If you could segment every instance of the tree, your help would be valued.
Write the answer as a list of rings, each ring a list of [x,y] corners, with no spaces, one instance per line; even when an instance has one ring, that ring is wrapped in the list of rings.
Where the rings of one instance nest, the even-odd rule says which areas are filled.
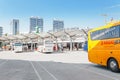
[[[36,26],[36,33],[39,33],[39,28],[40,27]]]
[[[5,36],[8,36],[8,33],[5,33]]]

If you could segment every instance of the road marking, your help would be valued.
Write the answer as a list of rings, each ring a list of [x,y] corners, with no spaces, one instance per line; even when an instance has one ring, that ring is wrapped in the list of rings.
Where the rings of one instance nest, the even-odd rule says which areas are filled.
[[[5,64],[8,60],[1,62],[0,65]]]
[[[93,73],[106,77],[114,80],[120,80],[116,78],[111,76],[105,75],[105,74],[93,71],[92,70],[84,69],[85,70],[86,70]]]
[[[39,79],[39,80],[43,80],[42,79],[39,74],[33,63],[30,61],[29,61],[32,66],[32,67],[34,70],[34,71]]]
[[[103,74],[106,74],[100,73],[100,72],[96,72],[88,69],[88,65],[87,68],[86,67],[85,68],[81,68],[77,66],[76,67],[78,67],[79,69],[85,70],[93,73],[98,75],[106,77],[106,78],[109,78],[114,80],[120,80],[114,77]],[[75,65],[74,65],[75,66]]]
[[[58,80],[55,76],[46,69],[43,65],[39,63],[40,66],[52,77],[53,77],[54,80]]]

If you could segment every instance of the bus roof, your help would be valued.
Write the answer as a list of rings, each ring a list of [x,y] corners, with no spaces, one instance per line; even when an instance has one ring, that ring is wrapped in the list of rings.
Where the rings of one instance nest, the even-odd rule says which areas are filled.
[[[115,26],[120,25],[120,21],[113,21],[111,22],[106,24],[106,25],[96,28],[93,29],[88,32],[91,32],[103,29],[108,28]]]

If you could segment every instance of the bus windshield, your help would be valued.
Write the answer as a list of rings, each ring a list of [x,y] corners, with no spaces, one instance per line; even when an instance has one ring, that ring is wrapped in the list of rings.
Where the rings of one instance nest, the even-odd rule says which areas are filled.
[[[45,41],[45,44],[53,44],[53,41]]]
[[[22,46],[22,44],[20,43],[15,43],[14,46]]]

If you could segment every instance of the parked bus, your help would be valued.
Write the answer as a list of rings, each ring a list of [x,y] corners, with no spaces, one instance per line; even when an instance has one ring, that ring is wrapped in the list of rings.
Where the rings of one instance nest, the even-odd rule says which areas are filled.
[[[23,50],[23,44],[21,43],[14,43],[14,52],[22,52]]]
[[[19,52],[23,52],[28,51],[28,45],[24,43],[14,43],[14,52],[17,52],[15,53]]]
[[[97,28],[94,29],[89,31],[88,34],[88,55],[89,61],[94,63],[102,65],[108,67],[111,71],[118,72],[120,68],[120,21],[118,22],[112,22],[104,26]]]
[[[48,52],[53,52],[53,47],[54,45],[52,40],[44,40],[44,41],[40,43],[38,47],[38,51],[47,53]]]

